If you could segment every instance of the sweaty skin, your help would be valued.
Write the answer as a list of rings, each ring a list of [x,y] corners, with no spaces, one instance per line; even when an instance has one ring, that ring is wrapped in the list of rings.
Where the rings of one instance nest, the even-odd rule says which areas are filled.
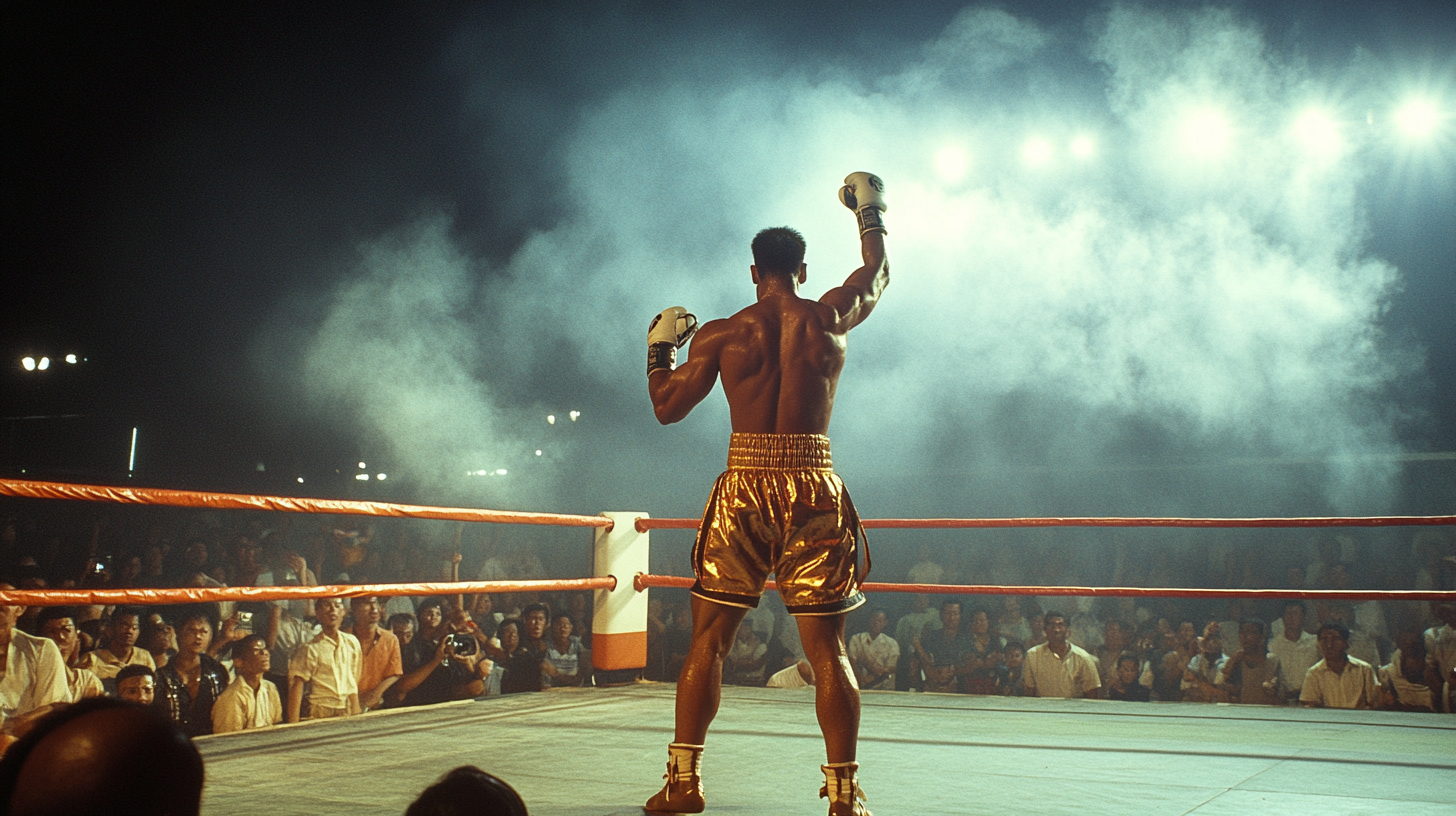
[[[680,421],[709,394],[721,376],[735,433],[827,433],[837,384],[845,360],[847,332],[867,318],[890,280],[883,233],[870,232],[861,237],[863,265],[817,301],[799,297],[798,286],[806,280],[807,267],[801,264],[795,273],[775,273],[750,267],[758,301],[730,317],[703,324],[691,343],[689,359],[675,370],[656,369],[649,376],[649,390],[657,419],[664,424]],[[675,742],[700,746],[718,709],[723,663],[747,610],[692,596],[693,642],[677,687]],[[855,761],[859,718],[859,696],[844,641],[845,614],[796,617],[807,657],[817,677],[816,709],[830,763]],[[662,804],[661,794],[648,804],[647,812],[700,812],[703,803],[690,791],[688,806]]]

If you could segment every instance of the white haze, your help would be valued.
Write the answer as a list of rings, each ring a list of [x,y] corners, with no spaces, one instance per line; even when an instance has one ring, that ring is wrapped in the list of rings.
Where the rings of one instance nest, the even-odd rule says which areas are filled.
[[[811,297],[840,282],[859,262],[852,217],[833,198],[847,171],[874,170],[888,183],[892,285],[872,319],[853,334],[832,430],[837,462],[867,514],[1376,512],[1397,501],[1396,409],[1383,394],[1417,365],[1380,334],[1382,306],[1399,282],[1395,268],[1366,254],[1359,186],[1368,160],[1351,125],[1345,147],[1311,152],[1289,134],[1296,113],[1344,78],[1312,76],[1235,14],[1211,10],[1167,13],[1122,6],[1088,22],[1084,39],[1067,39],[1001,11],[969,7],[935,40],[870,76],[852,62],[769,69],[719,53],[711,66],[687,56],[583,111],[562,152],[570,211],[551,228],[534,233],[503,267],[490,268],[451,242],[447,218],[427,217],[361,248],[356,272],[341,284],[307,354],[306,386],[318,410],[346,412],[396,469],[420,482],[422,501],[473,500],[465,470],[529,461],[544,439],[552,465],[516,470],[476,501],[537,509],[642,509],[658,515],[695,512],[721,459],[729,427],[719,392],[679,428],[657,429],[645,396],[643,340],[648,319],[664,306],[683,304],[704,319],[725,316],[750,302],[748,241],[759,228],[789,223],[807,236]],[[1223,110],[1231,124],[1227,153],[1204,161],[1182,152],[1180,122],[1201,110]],[[544,414],[574,408],[558,395],[574,391],[588,407],[573,435],[544,425]],[[1039,135],[1053,147],[1046,166],[1026,167],[1021,145]],[[1095,156],[1079,161],[1066,148],[1083,131],[1095,138]],[[1087,71],[1105,71],[1105,87],[1088,86]]]

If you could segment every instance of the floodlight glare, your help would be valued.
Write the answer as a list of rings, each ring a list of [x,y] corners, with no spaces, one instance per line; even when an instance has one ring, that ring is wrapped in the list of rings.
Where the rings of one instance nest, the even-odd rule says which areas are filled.
[[[65,362],[69,364],[77,364],[77,356],[74,354],[67,354],[65,357]]]
[[[1070,149],[1073,155],[1079,158],[1090,158],[1095,151],[1095,144],[1091,137],[1083,135],[1073,139],[1070,145]]]
[[[362,470],[367,468],[365,467],[367,467],[366,463],[362,461],[358,463],[358,468]]]
[[[936,153],[933,159],[934,168],[943,181],[953,183],[961,181],[965,176],[969,168],[969,157],[965,151],[956,146],[947,146]]]
[[[548,424],[554,425],[556,420],[555,415],[548,415],[546,418]]]
[[[376,474],[376,479],[381,481],[387,479],[387,474],[383,473]]]
[[[41,357],[37,364],[37,369],[42,371],[47,370],[50,366],[50,359],[47,357]]]
[[[1226,151],[1232,139],[1232,131],[1226,117],[1218,110],[1206,109],[1191,114],[1184,122],[1181,131],[1181,140],[1186,151],[1198,156],[1209,158],[1222,154]]]
[[[297,477],[297,483],[302,484],[306,481],[304,479],[303,477]]]
[[[535,450],[535,455],[539,457],[543,455],[543,451],[539,449]]]
[[[1027,142],[1023,148],[1023,158],[1027,164],[1034,166],[1045,164],[1052,157],[1052,146],[1047,140],[1037,137]]]
[[[21,362],[24,369],[28,371],[34,371],[36,368],[36,360],[32,357],[28,356],[23,358]]]
[[[497,469],[495,472],[496,475],[504,476],[507,475],[508,471],[502,468],[503,469]]]
[[[1302,113],[1296,120],[1293,126],[1293,134],[1307,152],[1321,156],[1330,157],[1342,152],[1344,141],[1337,123],[1326,111],[1316,108],[1311,108]]]
[[[1418,99],[1409,101],[1396,112],[1395,119],[1402,132],[1409,137],[1418,138],[1426,138],[1434,133],[1441,121],[1441,112],[1434,104],[1426,100]]]
[[[574,410],[569,412],[569,416],[570,420],[574,422],[580,417],[581,413]]]
[[[361,481],[368,481],[370,476],[366,473],[355,474],[355,479]]]

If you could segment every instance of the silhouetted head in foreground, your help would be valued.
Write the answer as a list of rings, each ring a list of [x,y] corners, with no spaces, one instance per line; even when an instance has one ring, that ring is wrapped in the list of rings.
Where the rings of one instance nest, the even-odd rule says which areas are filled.
[[[504,781],[476,767],[468,765],[454,768],[433,785],[423,791],[404,816],[528,816],[527,809],[519,795]]]
[[[0,809],[15,816],[198,816],[204,779],[203,759],[189,739],[175,724],[154,710],[114,699],[91,698],[44,718],[0,760]]]

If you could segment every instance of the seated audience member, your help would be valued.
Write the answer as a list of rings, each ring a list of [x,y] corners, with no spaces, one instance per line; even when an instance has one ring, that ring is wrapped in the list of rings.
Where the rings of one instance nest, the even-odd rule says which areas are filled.
[[[1385,709],[1418,712],[1436,712],[1443,693],[1443,683],[1439,669],[1428,656],[1423,638],[1415,632],[1404,632],[1397,635],[1397,646],[1390,663],[1380,669],[1378,675],[1382,688],[1381,707]]]
[[[1091,699],[1096,697],[1100,684],[1094,658],[1088,653],[1067,640],[1069,629],[1066,617],[1060,612],[1047,611],[1042,617],[1047,642],[1033,647],[1026,652],[1024,671],[1026,696],[1067,698],[1084,697]]]
[[[15,816],[113,816],[117,814],[155,814],[159,816],[195,816],[199,813],[204,777],[203,760],[194,746],[178,727],[155,710],[103,697],[86,700],[43,719],[28,736],[16,743],[0,762],[0,809]],[[136,665],[127,668],[150,671],[147,667]]]
[[[919,593],[911,595],[911,610],[899,618],[896,624],[894,638],[900,647],[900,660],[896,668],[897,690],[919,689],[923,686],[922,670],[913,644],[922,634],[932,620],[938,621],[938,611],[930,607],[930,598],[928,594]]]
[[[1022,696],[1025,692],[1024,674],[1025,658],[1025,650],[1019,642],[1011,641],[1005,646],[1002,671],[998,675],[996,693],[1001,696]]]
[[[860,688],[864,690],[895,690],[896,685],[895,674],[899,660],[900,650],[899,644],[885,632],[889,618],[883,609],[873,609],[870,615],[868,631],[856,633],[849,641],[847,648],[849,660]]]
[[[221,663],[207,653],[213,637],[213,629],[210,616],[202,610],[191,610],[178,617],[178,652],[175,658],[155,673],[161,709],[191,737],[204,735],[212,732],[212,706],[229,684],[229,675]]]
[[[1348,655],[1349,630],[1342,622],[1333,621],[1321,625],[1317,638],[1323,658],[1309,670],[1302,687],[1300,702],[1302,706],[1355,709],[1367,709],[1376,707],[1380,700],[1379,686],[1372,665]]]
[[[91,670],[72,667],[80,660],[80,643],[74,618],[76,613],[69,607],[47,607],[42,609],[38,621],[38,630],[41,635],[55,642],[66,665],[67,683],[70,694],[68,702],[78,702],[86,698],[104,695],[105,691],[100,679]]]
[[[1224,664],[1214,684],[1225,693],[1229,702],[1247,704],[1282,705],[1284,698],[1286,683],[1279,658],[1268,651],[1267,628],[1263,619],[1249,618],[1240,623],[1238,631],[1240,648],[1231,655]]]
[[[1209,629],[1200,640],[1200,652],[1191,658],[1185,671],[1181,687],[1183,700],[1191,702],[1227,702],[1227,694],[1216,686],[1216,682],[1227,659],[1222,650],[1222,639],[1217,629]]]
[[[759,639],[757,630],[750,626],[740,626],[736,633],[734,643],[723,662],[724,682],[732,685],[761,686],[765,684],[765,670],[768,645]]]
[[[551,632],[546,655],[541,666],[543,687],[564,687],[585,685],[591,671],[590,652],[584,649],[581,638],[573,634],[573,618],[567,613],[557,613],[552,621]]]
[[[279,723],[283,718],[283,706],[276,686],[264,678],[270,667],[271,657],[264,635],[247,635],[234,646],[233,661],[237,676],[219,696],[212,709],[213,733],[219,734],[242,730],[267,727]]]
[[[1181,700],[1184,674],[1189,663],[1197,653],[1196,630],[1191,622],[1183,621],[1173,633],[1165,635],[1160,647],[1163,653],[1155,673],[1153,691],[1159,700],[1172,702]]]
[[[49,638],[33,636],[18,629],[16,624],[26,607],[15,605],[0,605],[0,656],[9,655],[0,682],[0,720],[11,735],[20,736],[56,705],[70,703],[71,696],[66,665],[57,644]],[[13,590],[13,585],[0,583],[0,589]]]
[[[961,629],[961,602],[949,599],[942,604],[939,617],[940,628],[932,628],[927,624],[925,632],[911,643],[919,658],[919,663],[924,674],[924,691],[929,692],[954,693],[960,690],[960,679],[968,670],[967,662],[972,653],[969,634]]]
[[[362,662],[362,651],[358,640],[353,634],[339,630],[343,617],[343,604],[339,598],[319,598],[315,604],[315,614],[322,630],[308,642],[296,650],[289,664],[289,685],[286,715],[288,723],[300,721],[302,700],[307,683],[309,696],[309,719],[320,719],[360,714],[358,684]]]
[[[474,664],[469,658],[457,654],[452,637],[461,626],[444,620],[443,601],[438,598],[426,598],[419,607],[420,630],[403,651],[402,662],[405,673],[390,689],[388,695],[396,706],[426,705],[478,696],[485,691],[485,683],[475,677]],[[540,674],[540,658],[536,662],[536,675]]]
[[[969,652],[966,657],[965,670],[961,678],[961,692],[973,694],[996,694],[997,675],[1001,669],[1005,640],[990,631],[988,614],[983,610],[977,609],[972,612],[970,622]]]
[[[1009,641],[1026,642],[1031,636],[1031,629],[1028,621],[1022,612],[1020,597],[1012,595],[1004,598],[1002,611],[995,622],[995,628],[998,634]]]
[[[403,674],[401,646],[394,633],[380,627],[381,609],[377,598],[373,596],[351,598],[350,605],[353,618],[353,633],[360,643],[362,655],[361,672],[358,684],[361,710],[366,711],[382,706],[385,693]]]
[[[395,613],[388,618],[387,627],[397,637],[402,651],[411,642],[417,629],[417,624],[415,615],[411,613]]]
[[[498,652],[492,656],[501,670],[498,693],[506,694],[541,691],[541,673],[539,660],[523,644],[521,638],[522,623],[517,619],[508,617],[498,625],[497,634],[499,643]]]
[[[133,664],[122,669],[115,678],[117,698],[127,702],[148,706],[154,706],[156,683],[155,672],[147,666]]]
[[[319,628],[294,613],[293,602],[280,600],[266,602],[268,606],[263,632],[271,652],[269,679],[276,684],[281,694],[286,694],[290,684],[287,674],[293,655],[319,633]],[[297,603],[307,603],[306,599]],[[257,627],[257,617],[253,626]]]
[[[811,687],[815,685],[815,676],[811,665],[805,660],[783,669],[769,677],[764,686],[770,688],[798,688]]]
[[[1438,602],[1431,605],[1432,613],[1442,622],[1441,626],[1428,628],[1424,634],[1425,647],[1429,658],[1435,662],[1448,689],[1447,694],[1456,693],[1456,602]],[[1444,700],[1436,706],[1438,711],[1451,711],[1448,701]]]
[[[1272,636],[1269,645],[1269,650],[1279,661],[1287,684],[1284,693],[1285,703],[1297,699],[1308,671],[1321,657],[1317,638],[1303,628],[1306,617],[1306,608],[1302,600],[1285,601],[1279,626],[1280,630]]]
[[[484,816],[529,816],[526,807],[518,793],[502,780],[473,766],[461,766],[450,771],[434,784],[421,793],[405,812],[405,816],[470,816],[475,813]]]
[[[1110,677],[1107,687],[1107,699],[1114,700],[1141,702],[1151,702],[1151,689],[1138,682],[1141,671],[1141,664],[1136,656],[1129,654],[1122,654],[1113,661],[1115,669]]]
[[[1093,650],[1089,650],[1098,660],[1099,678],[1105,687],[1109,686],[1112,677],[1116,674],[1118,660],[1126,652],[1130,651],[1132,630],[1119,619],[1110,619],[1104,624],[1103,645]]]
[[[1380,666],[1379,650],[1375,636],[1356,625],[1354,608],[1351,604],[1342,602],[1331,602],[1323,605],[1328,617],[1322,617],[1321,625],[1331,622],[1339,622],[1345,625],[1350,632],[1349,644],[1347,651],[1350,657],[1357,658],[1373,666]]]
[[[137,646],[152,655],[155,667],[160,668],[166,665],[177,652],[176,635],[175,630],[159,612],[150,612],[140,624]]]
[[[155,663],[150,653],[135,646],[139,633],[139,615],[134,609],[118,608],[113,613],[105,631],[106,638],[103,647],[86,654],[81,661],[81,667],[90,669],[104,682],[115,677],[120,670],[129,665],[142,665],[155,670]]]

